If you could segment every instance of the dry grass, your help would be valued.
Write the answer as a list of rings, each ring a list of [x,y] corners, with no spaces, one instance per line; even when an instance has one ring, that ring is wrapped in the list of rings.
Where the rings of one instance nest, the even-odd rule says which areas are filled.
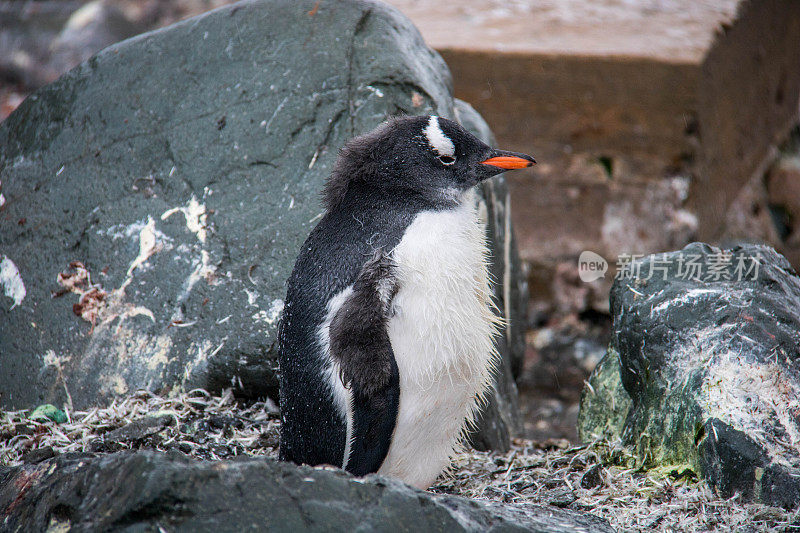
[[[431,491],[517,504],[535,503],[588,512],[605,518],[620,531],[698,532],[703,531],[800,531],[800,511],[791,511],[717,498],[706,484],[690,477],[643,471],[631,466],[636,462],[625,450],[602,442],[572,448],[564,441],[545,444],[517,439],[508,453],[463,452],[457,456],[450,470]],[[274,404],[264,402],[240,407],[229,391],[218,397],[196,390],[171,398],[165,398],[143,391],[105,407],[67,413],[68,421],[62,424],[29,420],[27,411],[0,412],[0,464],[14,465],[48,456],[48,446],[56,453],[79,452],[103,453],[124,449],[178,450],[192,457],[213,460],[243,455],[277,457],[279,423]],[[159,424],[145,424],[157,419]]]
[[[221,396],[213,396],[202,390],[195,390],[170,398],[164,398],[146,391],[139,391],[130,397],[114,402],[108,407],[72,412],[66,411],[69,421],[60,425],[50,421],[29,420],[27,411],[0,412],[0,463],[11,465],[21,464],[24,455],[32,450],[50,447],[59,453],[78,452],[108,452],[122,449],[143,448],[164,451],[175,449],[195,458],[214,460],[244,455],[256,456],[263,455],[277,457],[279,421],[274,404],[256,403],[246,407],[238,406],[229,390]],[[129,437],[107,439],[111,432],[148,417],[169,417],[163,425],[144,433],[141,438]]]
[[[603,441],[573,448],[563,444],[545,447],[531,441],[517,440],[511,450],[506,454],[474,452],[462,453],[456,459],[448,476],[430,490],[481,499],[499,500],[509,503],[532,503],[557,506],[590,513],[605,518],[619,531],[701,532],[710,531],[800,531],[800,511],[791,512],[758,504],[743,504],[736,498],[726,500],[716,497],[707,484],[688,475],[679,476],[651,471],[645,472],[632,466],[637,461],[625,450]],[[593,477],[603,480],[592,487],[590,470],[600,474]],[[586,475],[587,486],[581,483]]]

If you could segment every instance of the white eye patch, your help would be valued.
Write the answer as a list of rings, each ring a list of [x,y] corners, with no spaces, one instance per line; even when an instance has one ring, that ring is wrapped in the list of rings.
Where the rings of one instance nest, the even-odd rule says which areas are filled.
[[[429,121],[424,131],[427,140],[432,149],[441,156],[453,157],[455,153],[455,147],[452,141],[445,135],[440,126],[438,116],[431,116]]]

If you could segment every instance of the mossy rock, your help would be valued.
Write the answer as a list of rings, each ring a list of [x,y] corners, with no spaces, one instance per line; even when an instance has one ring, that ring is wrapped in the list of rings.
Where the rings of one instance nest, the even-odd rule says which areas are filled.
[[[648,256],[634,263],[626,274],[616,279],[611,292],[613,323],[611,348],[591,377],[582,397],[578,429],[583,440],[602,438],[620,441],[634,452],[640,467],[683,473],[688,469],[706,478],[724,498],[739,492],[744,499],[790,508],[800,506],[800,279],[785,259],[767,246],[745,245],[726,251],[696,242],[679,251]],[[686,275],[689,264],[696,265],[691,276]]]

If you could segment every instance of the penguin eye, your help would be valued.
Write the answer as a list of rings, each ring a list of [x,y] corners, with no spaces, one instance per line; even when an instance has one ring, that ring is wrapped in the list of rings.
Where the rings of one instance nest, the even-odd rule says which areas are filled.
[[[444,155],[439,155],[438,158],[442,164],[447,165],[451,165],[455,162],[455,158],[450,156]]]

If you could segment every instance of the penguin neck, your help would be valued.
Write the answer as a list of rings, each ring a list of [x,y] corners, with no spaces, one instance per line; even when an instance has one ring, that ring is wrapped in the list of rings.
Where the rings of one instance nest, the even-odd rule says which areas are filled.
[[[402,207],[416,212],[427,211],[442,211],[456,209],[474,198],[474,187],[465,190],[454,187],[446,189],[434,189],[424,190],[368,186],[360,183],[352,183],[340,206],[349,211],[373,208],[396,207]]]
[[[471,187],[465,190],[453,187],[440,191],[441,198],[440,202],[447,208],[455,209],[461,206],[466,202],[470,202],[474,201],[475,187]]]

